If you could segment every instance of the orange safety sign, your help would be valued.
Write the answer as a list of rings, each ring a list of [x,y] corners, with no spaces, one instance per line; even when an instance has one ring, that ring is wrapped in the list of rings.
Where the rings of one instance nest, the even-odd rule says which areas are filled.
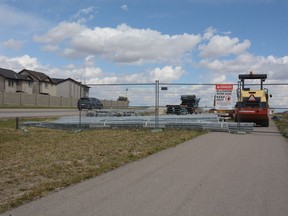
[[[233,90],[233,84],[216,84],[216,90]]]

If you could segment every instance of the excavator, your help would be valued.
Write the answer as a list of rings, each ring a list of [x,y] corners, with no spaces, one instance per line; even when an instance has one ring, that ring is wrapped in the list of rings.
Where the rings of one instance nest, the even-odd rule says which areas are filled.
[[[254,74],[251,70],[249,74],[240,74],[239,77],[240,81],[240,85],[238,88],[237,93],[238,101],[235,106],[235,122],[253,122],[257,125],[260,125],[264,127],[269,127],[269,118],[268,89],[263,88],[263,83],[267,78],[267,74]],[[253,89],[248,88],[246,81],[249,80],[260,80],[260,88],[255,88],[255,83],[248,85],[249,86],[253,86]],[[269,96],[272,97],[272,95]]]

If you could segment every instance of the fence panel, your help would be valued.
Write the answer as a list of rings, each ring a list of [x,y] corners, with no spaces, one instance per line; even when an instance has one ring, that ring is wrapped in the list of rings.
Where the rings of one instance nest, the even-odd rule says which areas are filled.
[[[156,83],[139,84],[135,83],[133,84],[90,84],[90,96],[98,98],[104,102],[104,107],[109,107],[113,108],[114,104],[109,104],[110,99],[114,101],[121,97],[127,97],[129,101],[129,107],[154,107],[156,103]],[[214,108],[214,97],[216,94],[216,83],[202,84],[176,83],[163,83],[159,82],[159,106],[163,108],[167,105],[180,105],[181,101],[181,95],[196,95],[197,98],[200,98],[199,107],[205,109],[210,109]],[[269,100],[271,110],[277,112],[288,110],[288,84],[274,83],[276,84],[264,84],[264,86],[272,96]],[[234,107],[237,101],[237,90],[238,84],[233,83],[232,100],[232,107]]]
[[[71,107],[76,108],[78,99],[76,98],[69,98],[53,96],[48,95],[34,94],[21,93],[9,92],[0,92],[0,106],[20,106],[51,107]]]
[[[35,106],[36,95],[34,94],[32,94],[20,93],[21,99],[21,101],[20,105],[29,106]]]
[[[38,94],[37,96],[36,94],[36,103],[35,101],[36,106],[43,107],[49,107],[50,100],[49,95],[42,95]]]
[[[61,97],[54,96],[50,96],[49,101],[49,106],[52,107],[60,107],[61,105]]]
[[[205,109],[210,109],[214,108],[214,97],[216,93],[215,84],[200,84],[178,83],[163,83],[159,82],[159,92],[158,90],[159,97],[155,97],[157,93],[156,88],[156,83],[150,83],[114,84],[90,84],[90,91],[89,96],[98,98],[103,102],[104,108],[126,108],[149,107],[155,110],[156,98],[159,98],[159,105],[161,110],[165,109],[166,105],[180,105],[181,101],[181,95],[196,95],[197,98],[200,98],[199,107]],[[11,105],[37,106],[56,107],[77,107],[77,98],[71,98],[57,97],[46,95],[33,95],[22,93],[18,93],[0,92],[0,106]],[[270,83],[268,84],[264,84],[264,88],[267,88],[269,92],[272,96],[269,100],[271,110],[275,112],[282,112],[288,110],[288,84],[274,83]],[[237,100],[237,84],[235,83],[232,85],[234,86],[232,96],[232,104],[236,104]],[[129,101],[117,101],[119,97],[127,97]]]
[[[269,100],[270,109],[275,112],[280,112],[287,111],[288,109],[288,84],[279,84],[275,83],[277,84],[264,84],[264,88],[267,88],[268,90],[269,95],[271,95],[271,97]]]
[[[16,105],[20,104],[21,100],[20,99],[20,95],[19,93],[7,92],[8,93],[4,93],[3,98],[3,104],[12,105]]]

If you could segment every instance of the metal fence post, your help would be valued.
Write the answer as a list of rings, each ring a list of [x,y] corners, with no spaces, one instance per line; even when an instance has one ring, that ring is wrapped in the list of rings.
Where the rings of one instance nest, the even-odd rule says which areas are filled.
[[[159,127],[159,80],[156,80],[155,85],[155,129],[158,129]]]
[[[240,102],[241,100],[241,85],[242,87],[241,81],[238,81],[238,87],[237,91],[238,91],[239,91],[239,95],[238,92],[237,93],[238,101],[237,99],[238,103],[237,102],[238,114],[241,108]],[[240,116],[241,115],[237,114],[237,130],[240,131]]]
[[[80,105],[79,109],[80,107],[79,112],[79,127],[81,124],[81,116],[82,116],[81,111],[82,109],[81,108],[81,104],[82,90],[82,84],[80,81],[80,99],[79,97],[80,101]]]
[[[20,129],[19,128],[19,117],[16,117],[16,130]]]

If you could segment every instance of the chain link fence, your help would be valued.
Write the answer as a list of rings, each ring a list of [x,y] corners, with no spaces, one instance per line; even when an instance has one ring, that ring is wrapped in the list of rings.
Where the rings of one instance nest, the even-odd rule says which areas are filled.
[[[51,123],[43,122],[37,126],[59,128],[139,128],[152,128],[156,129],[171,128],[222,131],[235,132],[249,132],[253,131],[254,123],[224,121],[215,114],[205,114],[215,110],[214,101],[216,93],[216,84],[163,83],[156,81],[155,83],[129,84],[95,84],[91,85],[89,96],[98,98],[103,101],[116,100],[129,100],[128,107],[120,108],[118,106],[106,108],[102,110],[97,110],[87,111],[86,116],[81,116],[81,110],[78,116],[62,118],[58,121]],[[282,112],[288,110],[288,84],[279,84],[267,84],[263,86],[272,96],[270,99],[270,108],[271,112]],[[180,97],[184,95],[194,95],[200,99],[199,108],[204,115],[186,115],[160,115],[166,113],[167,110],[166,105],[180,105],[182,101]],[[239,85],[234,83],[231,98],[231,108],[235,107],[237,100],[237,89]],[[251,83],[251,90],[256,89]]]
[[[214,109],[214,97],[216,94],[216,83],[211,84],[175,83],[162,83],[157,81],[154,83],[145,83],[139,84],[135,83],[127,84],[87,84],[91,87],[89,93],[91,97],[96,97],[102,100],[116,100],[120,97],[126,97],[129,101],[129,108],[134,108],[134,109],[143,107],[152,109],[155,109],[159,104],[160,110],[164,110],[167,105],[181,105],[181,95],[196,95],[197,98],[200,98],[199,107],[204,110]],[[269,100],[270,108],[272,112],[282,112],[288,110],[288,84],[284,83],[270,83],[268,84],[264,84],[264,88],[268,89],[269,95],[273,96]],[[233,83],[232,99],[231,101],[233,108],[237,101],[237,88],[238,84]],[[257,84],[251,84],[251,89],[259,87],[253,87]]]

